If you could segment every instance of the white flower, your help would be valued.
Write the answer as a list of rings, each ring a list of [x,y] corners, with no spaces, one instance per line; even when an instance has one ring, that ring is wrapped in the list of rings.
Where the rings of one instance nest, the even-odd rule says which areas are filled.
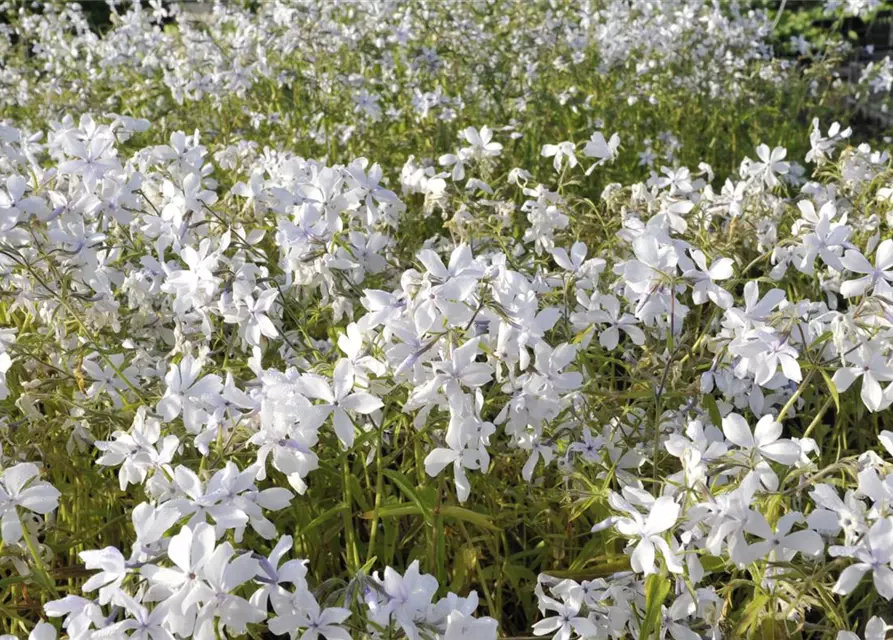
[[[734,299],[730,293],[716,284],[717,281],[726,280],[733,276],[733,261],[729,258],[720,258],[714,261],[708,268],[706,256],[700,250],[692,250],[691,254],[698,268],[686,271],[684,275],[694,282],[692,297],[695,304],[704,304],[708,299],[724,310],[732,306]]]
[[[575,632],[579,638],[589,638],[598,636],[598,629],[587,617],[578,615],[582,603],[573,600],[565,605],[551,598],[543,597],[541,601],[545,607],[555,612],[555,616],[546,618],[536,623],[533,627],[534,636],[542,636],[555,632],[552,640],[568,640]]]
[[[88,592],[99,588],[99,604],[105,605],[118,596],[121,585],[127,574],[125,558],[116,547],[106,547],[105,549],[99,550],[81,551],[79,555],[88,570],[99,569],[100,573],[92,575],[82,587],[83,591]]]
[[[311,426],[320,425],[332,414],[336,434],[344,447],[352,446],[355,435],[355,426],[347,411],[363,414],[370,414],[382,407],[383,403],[380,399],[366,392],[353,392],[355,378],[353,366],[349,360],[341,359],[336,366],[333,375],[333,385],[329,386],[322,377],[312,374],[305,375],[302,379],[307,395],[325,401],[321,404],[311,406],[310,416],[305,418]]]
[[[198,433],[206,416],[205,407],[214,403],[222,388],[222,379],[214,373],[199,378],[203,366],[200,361],[187,353],[178,364],[172,365],[164,378],[167,386],[164,396],[157,405],[158,413],[168,422],[174,419],[182,413],[184,425],[190,433]]]
[[[840,367],[834,374],[832,380],[838,391],[842,393],[849,389],[855,380],[861,377],[862,383],[860,396],[866,407],[873,412],[879,411],[890,405],[893,400],[889,392],[885,393],[880,383],[893,381],[893,367],[889,363],[889,359],[884,356],[882,349],[870,344],[861,347],[845,356],[849,366]]]
[[[268,289],[259,294],[256,299],[247,295],[242,301],[243,306],[239,307],[236,314],[227,319],[240,325],[240,331],[244,336],[248,345],[259,346],[261,336],[273,339],[280,337],[279,331],[267,315],[279,293],[276,289]]]
[[[586,316],[587,320],[599,324],[608,326],[599,332],[599,345],[608,350],[614,350],[618,345],[621,330],[628,335],[634,345],[643,345],[646,337],[643,331],[639,328],[637,319],[629,313],[621,313],[619,300],[615,296],[608,295],[599,298],[599,302],[603,309],[589,312]]]
[[[309,591],[299,589],[292,599],[288,600],[286,605],[281,598],[273,602],[279,602],[276,616],[269,621],[269,629],[274,633],[282,635],[287,634],[292,638],[298,637],[299,632],[301,640],[316,640],[320,638],[327,640],[350,640],[351,636],[341,624],[352,614],[349,609],[334,607],[322,609]],[[302,633],[299,629],[306,629]]]
[[[586,143],[583,152],[586,157],[596,158],[597,162],[587,171],[588,175],[595,167],[615,159],[620,143],[620,136],[615,132],[607,142],[601,131],[596,131]]]
[[[851,249],[846,251],[841,261],[844,267],[849,271],[866,274],[860,278],[843,282],[840,289],[842,295],[848,298],[860,296],[871,288],[874,294],[889,294],[893,280],[893,239],[888,239],[878,244],[874,266],[869,262],[861,252]]]
[[[892,627],[886,624],[883,619],[877,616],[873,616],[866,624],[864,636],[864,640],[884,640],[887,636],[887,632]],[[838,632],[836,640],[863,640],[856,633],[842,630]]]
[[[503,147],[500,143],[492,142],[493,132],[489,127],[485,126],[478,130],[473,127],[469,127],[462,131],[461,135],[471,146],[469,149],[470,155],[477,159],[489,157],[496,157],[501,154]]]
[[[38,467],[32,463],[21,463],[5,469],[0,477],[0,526],[3,544],[14,544],[22,538],[23,533],[18,507],[41,515],[45,515],[57,509],[60,492],[47,482],[36,480],[40,473]]]
[[[779,184],[778,175],[786,175],[790,170],[790,164],[783,161],[787,154],[787,150],[782,147],[776,147],[772,150],[765,144],[760,144],[756,149],[760,162],[755,162],[750,165],[750,175],[761,180],[768,188],[774,188]]]
[[[556,172],[560,172],[566,161],[568,167],[572,168],[577,166],[578,162],[575,154],[576,148],[573,142],[567,141],[556,144],[547,144],[542,147],[541,154],[542,157],[553,157],[553,167]]]
[[[496,640],[498,632],[498,625],[496,620],[490,617],[480,618],[475,618],[456,609],[448,614],[446,628],[442,636],[442,640]]]
[[[191,617],[192,621],[188,627],[193,625],[198,603],[207,602],[215,594],[204,578],[203,568],[210,561],[216,547],[214,528],[206,523],[198,523],[194,529],[185,526],[171,538],[167,551],[167,557],[175,566],[169,567],[147,564],[141,568],[142,575],[152,584],[164,588],[171,594],[170,604],[185,617]]]
[[[794,465],[800,458],[801,451],[799,446],[791,440],[781,438],[783,427],[771,414],[761,417],[752,433],[746,421],[740,414],[731,413],[722,420],[723,432],[730,442],[738,446],[745,456],[745,460],[770,490],[777,488],[778,478],[766,461],[769,460],[789,466]]]
[[[633,571],[647,575],[655,572],[655,548],[659,549],[665,560],[670,571],[681,572],[682,568],[678,560],[666,541],[660,534],[669,530],[676,524],[681,508],[671,497],[664,496],[654,500],[646,520],[639,511],[627,506],[622,507],[630,516],[618,518],[614,525],[621,534],[638,539],[630,560]]]
[[[387,625],[396,622],[406,635],[413,640],[420,640],[421,636],[416,622],[424,621],[429,606],[438,586],[437,581],[433,576],[419,573],[419,560],[414,560],[402,576],[389,566],[385,570],[383,580],[374,575],[384,595],[384,602],[375,606],[375,614]]]
[[[893,558],[893,523],[888,516],[874,522],[864,540],[854,547],[843,547],[833,546],[828,549],[832,556],[854,558],[856,562],[846,567],[841,573],[833,589],[834,593],[846,595],[853,591],[866,573],[872,572],[873,582],[877,593],[889,601],[893,598],[893,569],[889,566]]]
[[[803,521],[803,516],[798,512],[787,513],[779,519],[774,531],[769,525],[764,515],[758,512],[753,512],[745,525],[746,532],[759,537],[764,540],[747,546],[746,554],[748,563],[768,558],[774,561],[790,562],[797,553],[815,557],[820,555],[824,549],[824,544],[819,534],[808,529],[790,533],[793,525]]]

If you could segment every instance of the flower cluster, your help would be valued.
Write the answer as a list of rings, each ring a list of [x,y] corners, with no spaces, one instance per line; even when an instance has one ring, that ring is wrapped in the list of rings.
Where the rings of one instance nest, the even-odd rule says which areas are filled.
[[[799,74],[764,47],[772,23],[766,14],[701,2],[552,2],[549,11],[525,2],[337,3],[267,2],[252,10],[217,2],[206,24],[160,2],[115,9],[112,27],[100,37],[74,4],[17,13],[2,33],[10,60],[0,72],[11,117],[0,124],[0,529],[0,594],[15,603],[0,629],[40,640],[130,638],[161,640],[273,634],[298,638],[490,639],[517,632],[563,639],[667,636],[680,640],[788,633],[810,638],[884,637],[893,578],[893,402],[893,173],[886,150],[852,142],[853,130],[816,118],[795,142],[768,138],[726,167],[681,159],[700,142],[628,126],[677,91],[747,102]],[[587,64],[623,78],[624,107],[593,106],[599,92],[570,82]],[[568,123],[545,125],[537,101],[546,94],[568,110]],[[444,79],[463,76],[453,48],[465,49],[475,78],[451,96]],[[354,152],[384,131],[381,156]],[[118,89],[130,84],[133,105],[114,105]],[[561,95],[545,86],[557,76],[564,82]],[[91,52],[85,63],[61,52]]]

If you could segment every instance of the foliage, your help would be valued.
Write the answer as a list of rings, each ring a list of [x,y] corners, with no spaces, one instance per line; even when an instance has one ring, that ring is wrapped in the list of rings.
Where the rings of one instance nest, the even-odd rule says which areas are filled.
[[[845,127],[853,102],[876,100],[893,74],[880,62],[852,89],[835,77],[846,48],[829,38],[799,62],[772,57],[774,14],[734,3],[480,0],[338,3],[306,1],[219,5],[202,21],[156,2],[113,9],[111,27],[97,34],[77,4],[8,8],[0,68],[0,436],[3,442],[0,479],[0,628],[38,638],[211,637],[274,634],[308,638],[491,638],[532,633],[562,638],[853,637],[883,638],[893,579],[890,406],[893,402],[893,194],[889,156]]]

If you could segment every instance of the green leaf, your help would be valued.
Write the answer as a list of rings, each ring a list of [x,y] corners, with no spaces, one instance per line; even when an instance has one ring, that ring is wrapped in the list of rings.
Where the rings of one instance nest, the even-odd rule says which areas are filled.
[[[825,369],[819,369],[825,381],[829,391],[831,394],[835,404],[836,409],[839,413],[840,409],[840,402],[839,393],[834,382]]]
[[[744,610],[741,618],[736,627],[733,637],[743,637],[747,635],[748,631],[758,625],[766,604],[769,600],[769,596],[765,594],[760,594],[753,598]]]
[[[516,586],[516,589],[520,590],[519,585],[525,582],[530,583],[535,583],[537,578],[536,574],[527,567],[520,565],[506,562],[502,567],[503,574],[507,577],[512,584]]]
[[[301,533],[305,535],[328,520],[340,514],[348,509],[347,504],[341,503],[336,506],[322,513],[301,529]]]
[[[704,394],[702,397],[702,403],[707,409],[714,426],[719,428],[722,423],[722,417],[715,399],[711,394]]]
[[[384,469],[383,473],[388,478],[409,498],[412,503],[416,505],[428,524],[433,526],[433,506],[422,499],[421,495],[412,485],[411,481],[403,474],[398,471],[390,469]]]
[[[369,574],[375,567],[376,563],[378,559],[377,556],[372,556],[365,564],[360,567],[359,572],[365,574]]]
[[[455,557],[453,564],[453,575],[450,587],[451,591],[460,593],[464,591],[469,581],[469,576],[477,563],[478,555],[478,551],[473,545],[467,544],[461,547]]]
[[[652,574],[646,581],[645,591],[646,595],[646,613],[640,629],[639,640],[649,640],[652,636],[659,637],[661,614],[661,608],[663,603],[670,591],[671,585],[669,579],[665,576],[656,574]]]
[[[351,497],[357,502],[362,510],[368,510],[372,508],[372,506],[366,497],[359,479],[357,476],[349,476],[348,481],[350,484]]]
[[[593,331],[595,325],[588,325],[585,329],[581,331],[576,334],[571,342],[576,345],[581,343],[587,335]]]
[[[501,528],[493,524],[489,515],[467,509],[462,507],[451,505],[441,506],[441,514],[445,517],[468,522],[491,531],[501,531]]]
[[[705,571],[712,572],[720,572],[725,566],[726,562],[720,557],[709,555],[700,556],[700,561]]]
[[[598,557],[597,552],[603,548],[605,544],[604,539],[600,536],[593,536],[587,542],[570,565],[568,570],[581,570]]]
[[[501,529],[493,523],[488,515],[453,505],[441,506],[440,513],[443,517],[467,522],[491,531],[501,531]],[[397,517],[413,515],[423,515],[425,510],[417,504],[399,503],[379,507],[378,514],[380,518]],[[363,519],[372,519],[375,511],[368,511],[362,514]]]
[[[422,515],[422,511],[419,505],[407,503],[396,503],[398,504],[385,505],[378,508],[378,514],[380,518],[397,517],[412,515]],[[373,519],[375,511],[365,511],[361,517],[365,519]]]

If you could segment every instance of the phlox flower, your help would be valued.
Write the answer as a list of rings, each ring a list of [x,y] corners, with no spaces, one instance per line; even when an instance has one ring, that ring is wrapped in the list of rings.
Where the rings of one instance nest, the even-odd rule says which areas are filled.
[[[845,269],[852,272],[864,274],[863,277],[843,282],[840,289],[841,295],[848,298],[864,295],[870,288],[875,295],[889,295],[893,281],[893,239],[886,239],[878,245],[874,265],[858,250],[850,249],[845,252],[841,262]]]
[[[893,570],[890,565],[893,560],[893,522],[888,516],[877,520],[870,528],[865,538],[853,547],[829,546],[829,554],[836,557],[846,557],[854,559],[856,562],[846,567],[841,573],[833,588],[834,594],[847,595],[853,591],[866,573],[871,572],[874,586],[878,594],[888,600],[893,599]]]
[[[751,176],[760,180],[770,189],[776,187],[779,183],[778,176],[787,174],[790,170],[790,164],[784,161],[788,151],[782,147],[776,147],[772,150],[765,144],[760,144],[756,149],[759,162],[754,162],[750,165],[749,170]]]
[[[768,489],[775,490],[778,485],[778,477],[766,461],[771,461],[790,466],[796,463],[800,457],[800,447],[790,440],[781,438],[783,427],[772,415],[765,415],[757,423],[752,433],[743,415],[731,413],[722,420],[723,432],[730,442],[738,447],[738,451],[745,456],[746,461]]]
[[[333,419],[335,431],[343,446],[350,447],[353,443],[355,435],[355,426],[348,411],[366,415],[374,412],[383,406],[382,400],[367,392],[353,391],[355,378],[353,366],[349,360],[341,359],[335,367],[333,374],[333,382],[331,387],[320,375],[308,374],[301,379],[309,397],[320,399],[324,402],[310,407],[310,415],[307,419],[311,425],[320,425],[331,415]]]
[[[797,553],[813,557],[819,556],[824,549],[824,543],[818,533],[808,529],[791,532],[793,525],[803,521],[803,516],[798,512],[787,513],[779,519],[774,530],[770,526],[762,513],[753,512],[745,525],[746,532],[759,537],[762,541],[751,544],[746,548],[747,563],[768,558],[774,561],[790,562]]]
[[[676,555],[661,535],[674,526],[680,513],[680,507],[669,495],[658,498],[651,504],[647,518],[643,517],[641,513],[616,495],[612,494],[616,507],[626,512],[629,516],[617,518],[614,525],[621,534],[637,540],[630,560],[633,571],[647,575],[656,572],[655,563],[655,549],[660,550],[669,570],[680,574],[683,570]]]
[[[594,637],[598,636],[598,630],[588,617],[579,615],[582,603],[573,599],[567,603],[563,603],[544,595],[540,601],[545,608],[555,612],[554,616],[545,618],[536,623],[533,627],[533,633],[537,636],[543,636],[555,632],[551,639],[555,640],[569,640],[573,637],[584,638]]]
[[[182,414],[184,426],[191,433],[198,433],[206,415],[205,407],[214,403],[214,398],[218,396],[222,388],[222,380],[218,374],[210,374],[200,377],[203,363],[188,353],[179,363],[171,366],[164,378],[167,386],[164,395],[157,405],[158,412],[167,423]]]
[[[553,158],[553,167],[556,172],[560,172],[565,164],[570,168],[576,167],[578,163],[575,152],[576,148],[575,144],[569,141],[565,141],[557,144],[547,144],[542,147],[541,153],[542,157]]]
[[[832,380],[838,391],[842,393],[848,390],[857,379],[862,378],[860,398],[869,411],[876,412],[888,407],[893,402],[892,385],[888,385],[887,390],[882,389],[881,383],[893,381],[893,367],[879,345],[869,343],[843,357],[847,362],[847,366],[842,366],[835,371]]]
[[[479,130],[473,127],[468,127],[461,132],[460,136],[472,146],[469,147],[470,155],[476,159],[491,158],[500,156],[504,145],[492,141],[493,137],[493,132],[488,126],[484,126]]]
[[[597,160],[595,164],[587,170],[587,176],[595,167],[612,161],[616,158],[618,149],[620,145],[620,136],[616,133],[612,134],[609,140],[605,139],[604,134],[600,131],[596,131],[591,136],[590,140],[586,142],[583,152],[586,157],[594,158]]]
[[[0,478],[0,528],[3,544],[14,544],[22,538],[23,532],[18,508],[21,508],[44,516],[57,508],[60,492],[48,482],[36,480],[40,474],[39,468],[34,463],[21,463],[4,469]]]
[[[884,620],[877,616],[873,616],[866,624],[864,635],[862,638],[854,632],[842,630],[838,632],[836,640],[863,640],[885,640],[887,633],[890,629],[891,625],[886,624]]]
[[[287,634],[292,638],[299,637],[303,640],[316,640],[320,638],[327,640],[350,640],[351,636],[341,624],[351,615],[351,610],[339,607],[321,608],[312,594],[308,590],[298,589],[292,598],[284,601],[280,598],[273,599],[274,609],[278,615],[270,620],[268,626],[273,633],[283,635]]]

